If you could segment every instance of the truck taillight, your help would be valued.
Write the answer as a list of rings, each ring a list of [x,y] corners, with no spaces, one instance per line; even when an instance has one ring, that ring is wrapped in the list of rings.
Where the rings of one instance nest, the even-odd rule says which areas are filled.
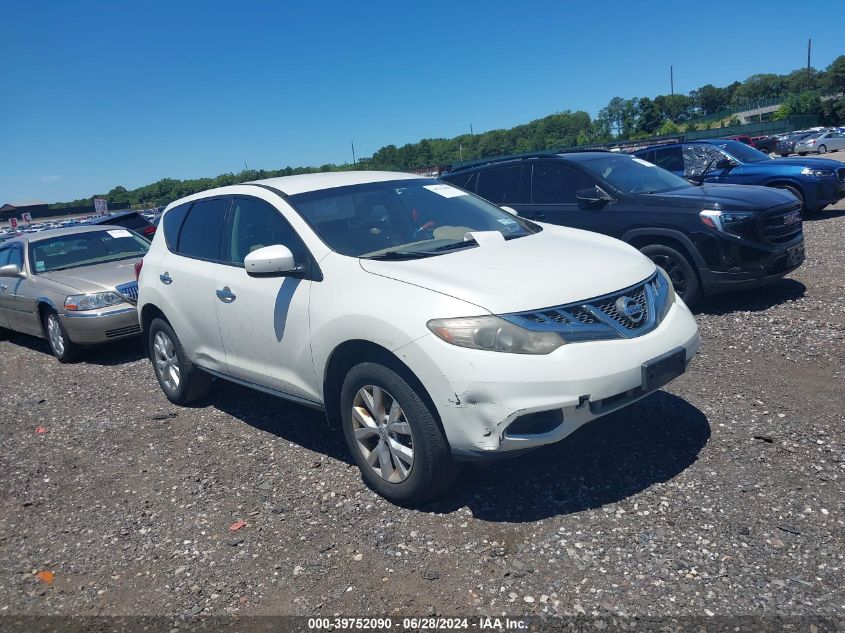
[[[134,264],[134,268],[136,279],[136,281],[139,280],[140,275],[143,265],[143,259],[140,260]]]

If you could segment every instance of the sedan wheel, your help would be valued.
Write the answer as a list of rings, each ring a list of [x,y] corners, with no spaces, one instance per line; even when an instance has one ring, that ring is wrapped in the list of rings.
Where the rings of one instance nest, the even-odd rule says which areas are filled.
[[[353,401],[352,414],[353,431],[357,442],[357,447],[367,464],[379,477],[391,483],[400,483],[410,475],[414,462],[413,440],[410,427],[403,410],[396,399],[388,391],[373,385],[365,385],[359,389]]]
[[[818,154],[823,154],[827,153],[827,149],[825,145],[821,145],[818,149]]]
[[[181,380],[181,375],[179,362],[174,343],[166,333],[162,331],[158,331],[155,336],[153,348],[156,370],[165,386],[172,391],[177,391]]]
[[[52,350],[56,356],[62,356],[65,351],[65,344],[63,335],[58,322],[58,318],[54,313],[47,316],[47,328],[48,340]]]

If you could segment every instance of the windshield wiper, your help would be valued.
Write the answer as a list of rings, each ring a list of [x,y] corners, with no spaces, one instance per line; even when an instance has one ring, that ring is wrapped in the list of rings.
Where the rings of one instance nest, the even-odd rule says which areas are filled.
[[[362,259],[375,260],[390,260],[394,261],[416,259],[435,256],[434,252],[397,251],[387,251],[387,252],[376,255],[362,257]]]
[[[456,250],[471,247],[477,246],[477,242],[473,239],[474,240],[467,240],[460,242],[456,242],[438,247],[432,250],[432,252],[440,252],[452,250]]]
[[[709,161],[700,175],[698,181],[698,186],[702,185],[706,176],[710,172],[710,168],[717,159],[715,157]]]

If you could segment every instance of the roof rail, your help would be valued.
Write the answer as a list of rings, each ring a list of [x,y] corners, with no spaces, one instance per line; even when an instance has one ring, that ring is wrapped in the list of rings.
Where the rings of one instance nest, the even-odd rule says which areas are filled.
[[[571,148],[567,148],[547,150],[541,150],[524,153],[507,155],[487,157],[459,162],[451,165],[445,172],[452,173],[483,165],[493,164],[526,159],[537,158],[565,153],[586,152],[605,152],[610,150],[598,147],[575,147]]]

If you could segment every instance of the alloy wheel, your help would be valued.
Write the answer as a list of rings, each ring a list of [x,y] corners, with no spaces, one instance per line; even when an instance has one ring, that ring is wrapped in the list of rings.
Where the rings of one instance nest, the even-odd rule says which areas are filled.
[[[156,370],[165,386],[171,391],[177,391],[181,380],[181,375],[178,358],[174,343],[166,333],[160,331],[155,334],[153,346]]]
[[[408,478],[413,467],[414,461],[413,441],[410,426],[403,410],[396,399],[388,391],[373,385],[366,385],[358,390],[352,404],[352,426],[357,446],[367,465],[383,479],[391,483],[399,483]]]
[[[687,290],[687,279],[683,269],[678,261],[667,255],[660,254],[651,256],[650,259],[658,266],[664,270],[672,281],[675,291],[683,299]]]
[[[65,345],[63,335],[58,321],[58,317],[54,314],[50,314],[47,318],[47,332],[50,345],[54,352],[58,356],[63,356],[65,349]]]
[[[824,154],[827,153],[827,149],[825,145],[821,145],[818,149],[818,153],[820,154]]]

